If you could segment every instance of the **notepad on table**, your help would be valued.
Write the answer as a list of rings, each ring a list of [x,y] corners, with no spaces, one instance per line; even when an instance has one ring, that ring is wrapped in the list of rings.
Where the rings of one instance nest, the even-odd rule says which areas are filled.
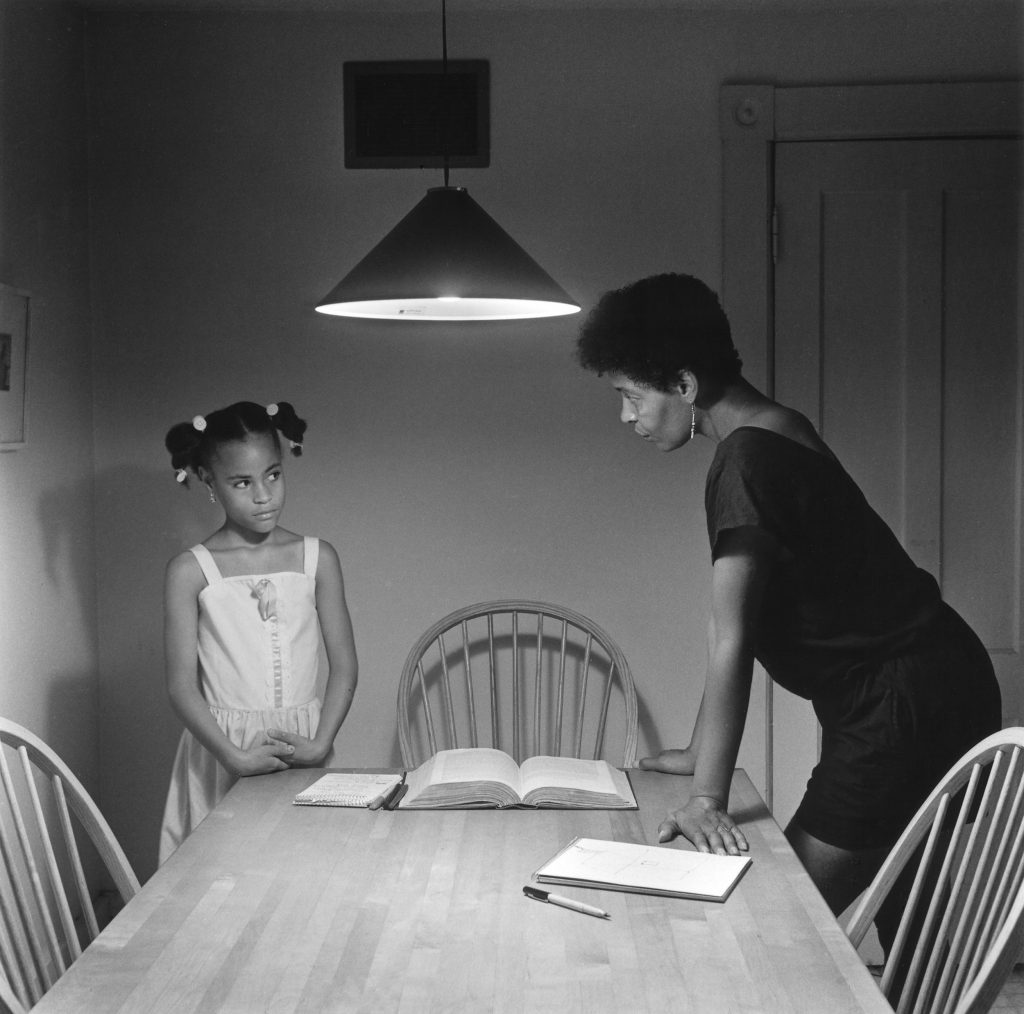
[[[637,803],[626,774],[605,761],[545,756],[530,757],[519,765],[505,752],[489,748],[464,748],[440,751],[407,775],[408,791],[397,809],[437,808],[546,807],[557,808],[636,809]]]
[[[314,783],[293,798],[293,805],[365,807],[377,797],[399,784],[402,775],[393,773],[353,773],[331,772],[322,776]]]
[[[582,838],[576,838],[533,874],[541,882],[720,902],[725,900],[753,861],[749,856],[723,856],[664,847]]]

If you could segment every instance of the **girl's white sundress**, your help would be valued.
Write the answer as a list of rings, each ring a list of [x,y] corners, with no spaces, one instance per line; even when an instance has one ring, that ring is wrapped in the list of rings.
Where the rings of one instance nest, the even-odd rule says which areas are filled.
[[[191,548],[208,582],[198,595],[198,661],[202,692],[217,723],[232,743],[243,749],[269,741],[264,730],[276,728],[311,738],[317,729],[321,706],[316,691],[320,652],[320,633],[315,601],[315,580],[320,540],[304,536],[304,571],[222,578],[212,555],[202,544]],[[187,730],[183,731],[173,766],[160,839],[159,862],[164,862],[237,781]]]

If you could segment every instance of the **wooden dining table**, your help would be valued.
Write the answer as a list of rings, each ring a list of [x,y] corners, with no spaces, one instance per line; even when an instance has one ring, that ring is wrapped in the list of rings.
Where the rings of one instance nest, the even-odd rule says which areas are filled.
[[[240,781],[33,1010],[35,1014],[329,1012],[658,1012],[834,1014],[891,1010],[743,771],[734,776],[729,806],[749,842],[753,863],[724,903],[569,887],[555,890],[607,910],[610,920],[532,901],[522,893],[536,869],[576,836],[652,844],[664,815],[688,794],[689,778],[631,770],[638,810],[376,810],[292,805],[293,796],[321,776],[321,770],[295,770]],[[690,848],[680,840],[664,847]]]

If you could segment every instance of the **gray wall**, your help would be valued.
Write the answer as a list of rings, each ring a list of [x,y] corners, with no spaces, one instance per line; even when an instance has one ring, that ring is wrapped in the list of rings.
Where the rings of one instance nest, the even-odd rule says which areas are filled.
[[[0,282],[32,293],[28,370],[28,446],[0,454],[0,714],[24,725],[57,747],[90,789],[98,792],[98,690],[93,435],[93,401],[88,270],[86,166],[86,99],[84,85],[84,30],[82,13],[67,3],[0,3]]]

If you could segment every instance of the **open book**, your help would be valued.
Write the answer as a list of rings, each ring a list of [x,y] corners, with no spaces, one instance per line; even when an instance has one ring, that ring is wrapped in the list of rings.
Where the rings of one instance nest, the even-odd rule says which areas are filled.
[[[725,900],[752,862],[748,856],[723,856],[668,847],[581,838],[576,838],[534,873],[535,879],[542,882],[720,902]]]
[[[440,751],[407,775],[408,791],[397,809],[429,808],[542,807],[608,809],[636,809],[636,800],[626,774],[604,761],[545,756],[528,757],[520,766],[504,751],[487,748],[466,748]]]

